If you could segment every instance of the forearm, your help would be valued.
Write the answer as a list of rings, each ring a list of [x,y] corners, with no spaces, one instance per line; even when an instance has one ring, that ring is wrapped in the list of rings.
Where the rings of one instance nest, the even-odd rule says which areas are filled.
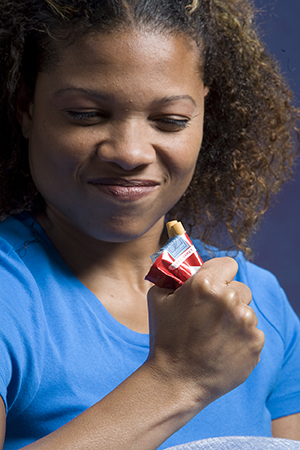
[[[256,328],[257,319],[253,311],[248,305],[251,299],[251,293],[245,285],[236,281],[227,282],[236,274],[236,263],[228,258],[218,258],[204,264],[199,272],[181,287],[173,292],[153,287],[149,292],[150,350],[147,362],[102,400],[63,427],[42,439],[24,448],[31,450],[112,450],[118,448],[125,450],[154,450],[171,435],[185,424],[210,403],[244,382],[258,362],[264,340],[264,334]]]
[[[180,383],[167,383],[154,373],[149,365],[145,364],[106,397],[70,422],[49,435],[23,448],[29,450],[76,450],[87,449],[91,450],[100,449],[107,450],[119,448],[123,450],[154,450],[171,435],[186,423],[199,411],[205,406],[204,400],[202,406],[200,401],[194,402],[186,389],[180,389]]]
[[[276,419],[272,421],[272,433],[273,437],[289,439],[296,440],[300,440],[300,413],[296,414],[290,415]]]

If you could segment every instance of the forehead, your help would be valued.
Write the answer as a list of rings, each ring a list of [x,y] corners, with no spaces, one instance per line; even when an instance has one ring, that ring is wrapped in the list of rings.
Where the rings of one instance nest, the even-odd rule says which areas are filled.
[[[88,98],[99,101],[106,101],[105,105],[118,105],[130,111],[144,111],[156,104],[161,104],[162,99],[192,99],[192,103],[198,108],[202,105],[204,90],[203,78],[201,72],[201,51],[194,41],[185,37],[155,33],[129,31],[108,34],[98,33],[89,34],[73,43],[60,49],[57,62],[52,69],[46,69],[38,74],[35,89],[35,102],[60,98],[70,99],[73,103],[86,102]]]
[[[143,71],[149,77],[167,70],[174,70],[174,77],[178,70],[187,77],[194,76],[202,76],[203,66],[202,49],[190,38],[185,36],[155,32],[127,30],[107,34],[94,32],[79,38],[69,45],[57,47],[57,58],[53,70],[68,70],[72,71],[75,65],[78,69],[83,69],[91,71],[96,70],[101,66],[102,74],[107,69],[115,68],[115,75],[121,68],[123,75],[134,70]]]

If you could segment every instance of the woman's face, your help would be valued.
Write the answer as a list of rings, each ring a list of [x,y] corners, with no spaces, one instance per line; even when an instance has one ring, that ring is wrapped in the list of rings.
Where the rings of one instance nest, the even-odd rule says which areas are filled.
[[[65,221],[98,239],[114,242],[127,241],[141,236],[163,217],[185,192],[192,178],[202,139],[205,88],[199,72],[199,50],[193,42],[185,38],[159,34],[128,31],[109,35],[99,34],[90,35],[61,51],[58,63],[53,69],[38,74],[34,99],[20,117],[24,135],[29,141],[29,156],[32,175],[37,188],[44,198],[52,218]]]

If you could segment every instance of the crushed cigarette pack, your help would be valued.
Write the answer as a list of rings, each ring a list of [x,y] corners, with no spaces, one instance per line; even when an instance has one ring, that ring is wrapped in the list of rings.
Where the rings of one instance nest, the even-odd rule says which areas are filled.
[[[166,223],[169,239],[165,245],[157,252],[155,254],[151,255],[152,265],[146,277],[147,280],[160,287],[166,288],[174,290],[179,287],[189,278],[201,268],[203,262],[181,223],[181,222],[174,221]]]

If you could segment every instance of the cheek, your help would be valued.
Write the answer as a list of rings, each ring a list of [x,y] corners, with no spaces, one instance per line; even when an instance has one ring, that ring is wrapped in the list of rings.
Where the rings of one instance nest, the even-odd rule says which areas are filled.
[[[193,175],[197,161],[201,146],[202,138],[202,133],[197,133],[196,135],[184,142],[178,145],[174,145],[170,153],[170,163],[172,170],[172,174],[183,184],[189,183]]]
[[[53,130],[49,132],[43,131],[43,127],[39,130],[34,130],[29,141],[29,160],[32,177],[39,191],[43,194],[45,190],[67,189],[70,185],[70,179],[76,177],[76,172],[83,160],[83,154],[78,150],[82,147],[68,137],[62,138],[58,133]]]

